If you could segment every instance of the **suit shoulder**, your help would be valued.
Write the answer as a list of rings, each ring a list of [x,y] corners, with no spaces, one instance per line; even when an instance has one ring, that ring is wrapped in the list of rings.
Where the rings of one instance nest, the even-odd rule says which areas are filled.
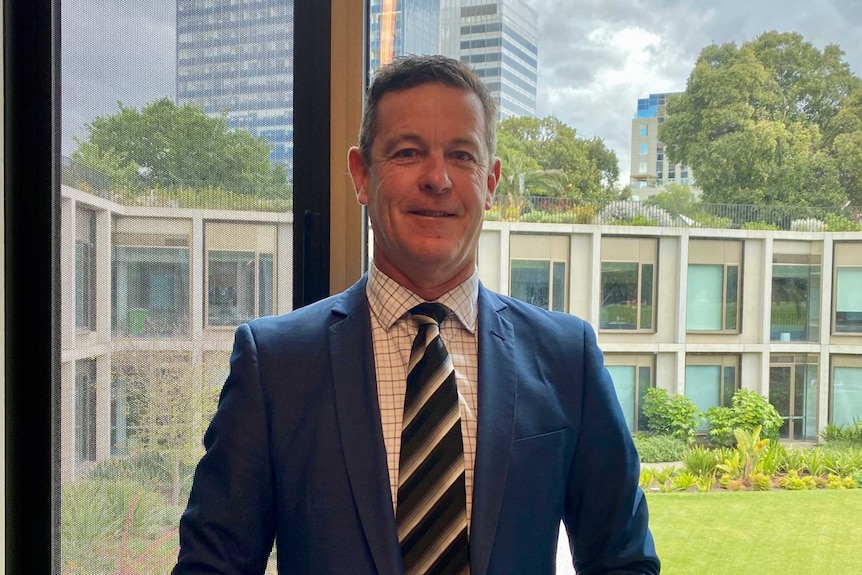
[[[557,324],[563,326],[567,329],[581,329],[588,328],[589,324],[584,320],[578,316],[565,312],[547,310],[515,298],[493,292],[489,292],[503,304],[507,311],[506,315],[510,317],[519,317],[529,321],[548,324]]]

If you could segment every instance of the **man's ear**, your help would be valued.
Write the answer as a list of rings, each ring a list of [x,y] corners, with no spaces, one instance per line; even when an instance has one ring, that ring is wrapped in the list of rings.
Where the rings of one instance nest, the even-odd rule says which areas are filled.
[[[348,156],[348,168],[353,180],[357,201],[363,205],[367,205],[367,195],[366,186],[369,175],[369,169],[359,148],[354,146],[349,149]]]
[[[487,186],[488,192],[486,195],[485,209],[488,210],[492,207],[493,203],[494,195],[496,191],[497,185],[500,179],[501,169],[501,161],[499,157],[495,157],[494,162],[487,176]]]

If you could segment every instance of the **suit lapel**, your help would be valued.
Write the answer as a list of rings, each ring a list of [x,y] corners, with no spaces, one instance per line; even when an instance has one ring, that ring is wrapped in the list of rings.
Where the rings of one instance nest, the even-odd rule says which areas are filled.
[[[400,555],[395,524],[377,395],[368,307],[365,292],[365,281],[361,280],[341,296],[333,307],[333,313],[344,318],[330,326],[331,363],[338,421],[344,457],[355,504],[370,550],[379,573],[397,573],[400,569]]]
[[[490,292],[480,287],[479,295],[478,386],[478,417],[477,450],[474,474],[470,544],[471,562],[471,574],[484,575],[488,568],[493,541],[499,518],[507,474],[513,431],[517,375],[512,359],[514,355],[514,327],[500,312],[507,306]]]

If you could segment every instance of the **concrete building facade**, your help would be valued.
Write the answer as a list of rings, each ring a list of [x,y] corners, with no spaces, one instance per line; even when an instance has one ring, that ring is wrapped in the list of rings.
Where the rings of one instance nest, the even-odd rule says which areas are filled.
[[[506,222],[486,221],[480,239],[478,266],[483,285],[548,309],[578,315],[594,326],[628,423],[633,433],[645,426],[639,400],[650,386],[690,396],[702,410],[727,404],[736,388],[752,389],[769,398],[783,416],[782,439],[795,442],[815,442],[826,423],[849,424],[862,417],[862,232],[806,232]],[[217,389],[225,378],[235,325],[258,316],[290,311],[292,299],[292,216],[288,213],[178,208],[167,205],[123,205],[65,185],[62,189],[62,264],[61,466],[64,483],[103,459],[128,455],[135,442],[134,414],[127,404],[129,356],[144,353],[149,363],[200,365],[200,376]]]

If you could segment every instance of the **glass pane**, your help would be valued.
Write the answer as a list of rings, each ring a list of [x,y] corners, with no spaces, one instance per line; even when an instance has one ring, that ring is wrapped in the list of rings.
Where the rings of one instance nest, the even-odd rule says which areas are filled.
[[[862,332],[862,267],[839,267],[836,271],[835,331],[857,333]]]
[[[790,431],[791,401],[791,367],[788,366],[770,367],[769,401],[777,410],[784,421],[779,432],[781,438],[788,438]]]
[[[832,423],[841,426],[851,426],[862,420],[862,368],[848,367],[835,367],[833,371],[832,402]]]
[[[63,245],[61,269],[74,271],[73,294],[63,294],[64,305],[74,306],[73,327],[64,325],[63,356],[95,358],[62,362],[58,393],[64,398],[59,440],[62,496],[60,541],[62,573],[168,573],[177,557],[177,524],[188,495],[192,471],[202,453],[201,442],[227,371],[233,330],[239,322],[278,312],[279,301],[290,302],[291,280],[278,286],[278,263],[291,261],[293,124],[293,2],[280,0],[158,0],[139,2],[61,2],[62,82],[62,206],[62,224],[72,231],[75,249]]]
[[[736,380],[736,367],[730,366],[724,366],[724,372],[723,389],[721,406],[729,407],[732,403],[732,398],[736,390],[737,385]]]
[[[189,326],[189,249],[183,248],[114,246],[113,251],[112,274],[113,296],[113,323],[115,336],[146,337],[162,337],[187,335]]]
[[[652,329],[653,325],[653,313],[654,295],[653,291],[654,277],[654,264],[642,264],[641,269],[641,287],[640,310],[640,329]]]
[[[552,309],[555,311],[565,311],[565,288],[566,284],[565,280],[566,266],[565,262],[553,262],[553,305]]]
[[[738,330],[739,307],[738,309],[739,271],[739,266],[727,266],[726,271],[727,275],[726,282],[725,309],[725,329],[733,331]]]
[[[210,251],[208,263],[208,321],[211,326],[235,325],[253,318],[255,290],[255,252]]]
[[[273,299],[274,291],[274,277],[273,254],[259,254],[259,295],[258,316],[272,315],[275,312]]]
[[[771,317],[771,341],[816,341],[819,336],[819,266],[787,265],[773,265]]]
[[[817,436],[817,365],[797,365],[794,395],[794,426],[792,439],[803,440],[815,440]]]
[[[698,408],[705,413],[709,408],[720,406],[721,394],[721,366],[717,365],[712,366],[702,365],[688,365],[685,369],[685,395],[694,401]],[[706,430],[706,422],[702,421],[701,430]]]
[[[652,369],[646,366],[638,367],[638,398],[637,421],[637,431],[647,431],[647,420],[643,412],[644,399],[649,388],[653,386],[652,377]]]
[[[534,260],[511,260],[511,279],[510,292],[513,297],[548,310],[549,300],[550,262]]]
[[[686,325],[686,329],[690,331],[718,331],[722,329],[723,275],[723,265],[688,264],[688,275]]]
[[[633,262],[601,262],[601,283],[602,303],[600,321],[600,328],[605,329],[621,329],[632,330],[637,329],[638,297],[638,264]]]
[[[628,428],[633,431],[634,427],[635,399],[635,377],[636,375],[634,366],[613,366],[606,366],[612,379]]]

